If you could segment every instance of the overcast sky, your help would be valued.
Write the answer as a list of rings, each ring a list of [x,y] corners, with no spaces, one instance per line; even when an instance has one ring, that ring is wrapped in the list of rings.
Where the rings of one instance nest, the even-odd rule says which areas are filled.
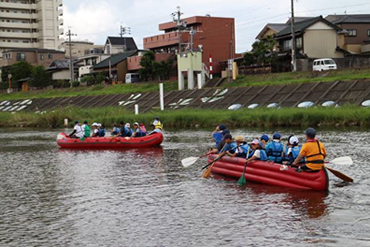
[[[143,42],[143,37],[160,34],[158,30],[158,24],[172,20],[170,14],[176,10],[176,6],[181,6],[184,18],[199,15],[203,16],[207,14],[220,17],[234,17],[236,25],[236,45],[238,53],[249,50],[256,36],[266,23],[273,23],[286,22],[290,15],[290,0],[230,0],[228,1],[222,0],[110,0],[64,0],[64,27],[67,31],[68,26],[72,26],[72,32],[77,34],[76,40],[89,40],[102,45],[108,35],[118,35],[120,23],[131,28],[132,35],[141,49]],[[370,2],[366,0],[299,0],[295,2],[296,16],[315,16],[333,14],[363,14],[370,13]]]

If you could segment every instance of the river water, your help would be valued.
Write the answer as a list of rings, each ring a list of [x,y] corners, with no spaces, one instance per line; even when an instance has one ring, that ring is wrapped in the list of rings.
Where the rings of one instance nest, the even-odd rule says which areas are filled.
[[[344,184],[338,179],[330,175],[330,192],[296,191],[250,183],[244,188],[237,186],[235,181],[228,181],[221,178],[201,179],[200,167],[206,163],[204,159],[187,169],[182,168],[180,160],[190,156],[199,156],[205,153],[210,144],[209,131],[165,131],[165,141],[161,148],[145,150],[111,151],[82,151],[60,150],[54,141],[59,131],[43,130],[17,130],[1,129],[0,137],[0,246],[370,246],[370,170],[369,165],[370,133],[360,131],[322,131],[320,137],[326,145],[330,159],[349,154],[355,161],[353,166],[331,166],[354,178],[355,184]],[[234,135],[242,134],[250,140],[261,132],[240,129],[231,131]],[[281,132],[286,136],[301,131],[287,130]]]

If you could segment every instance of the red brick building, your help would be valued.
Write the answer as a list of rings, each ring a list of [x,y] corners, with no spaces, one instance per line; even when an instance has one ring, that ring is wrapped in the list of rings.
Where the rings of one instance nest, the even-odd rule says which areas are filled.
[[[183,19],[187,24],[187,29],[179,32],[175,22],[164,23],[159,25],[159,30],[164,31],[165,34],[144,38],[144,49],[148,49],[158,53],[175,53],[178,51],[181,43],[181,51],[184,51],[190,48],[190,35],[189,31],[192,26],[197,32],[194,37],[194,49],[196,49],[200,46],[202,46],[203,52],[203,63],[209,67],[209,56],[211,55],[213,59],[213,73],[221,73],[221,65],[218,63],[235,57],[235,22],[233,18],[208,17],[197,16]]]

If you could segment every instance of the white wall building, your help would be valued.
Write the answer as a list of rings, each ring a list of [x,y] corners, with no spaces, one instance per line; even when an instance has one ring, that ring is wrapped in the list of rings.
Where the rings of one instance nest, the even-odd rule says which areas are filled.
[[[63,13],[63,0],[0,0],[0,60],[2,57],[2,51],[10,49],[25,48],[40,48],[57,50],[63,40],[60,36],[63,34],[63,21],[62,17]]]

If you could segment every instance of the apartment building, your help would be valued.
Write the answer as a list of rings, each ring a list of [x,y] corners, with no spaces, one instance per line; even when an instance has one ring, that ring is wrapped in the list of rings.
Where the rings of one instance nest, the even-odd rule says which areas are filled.
[[[2,52],[6,50],[38,48],[43,49],[51,49],[56,50],[63,41],[60,37],[63,33],[63,21],[62,17],[63,13],[63,0],[0,0],[0,59],[2,56]]]
[[[104,53],[104,45],[96,45],[92,42],[86,41],[72,41],[71,44],[72,56],[73,58],[77,58],[91,54],[100,54]],[[59,50],[64,51],[65,51],[65,55],[67,59],[70,57],[69,45],[69,41],[65,41],[59,46]]]

